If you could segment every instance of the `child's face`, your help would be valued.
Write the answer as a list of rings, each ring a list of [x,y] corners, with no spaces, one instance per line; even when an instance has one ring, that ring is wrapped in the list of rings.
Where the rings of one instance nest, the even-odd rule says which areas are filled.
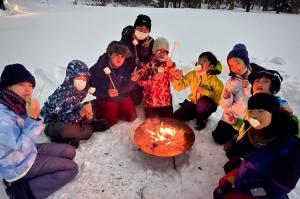
[[[246,72],[247,68],[247,67],[242,59],[235,57],[233,57],[229,59],[228,62],[231,72],[232,72],[237,75],[242,75]]]
[[[265,77],[260,77],[262,78],[258,78],[254,80],[253,85],[253,92],[254,94],[259,93],[272,93],[270,92],[271,86],[271,80]]]
[[[254,128],[258,129],[261,129],[266,127],[270,125],[272,120],[272,114],[269,112],[265,110],[261,109],[251,109],[253,110],[248,110],[248,118],[252,118],[257,120],[261,123],[256,127]]]
[[[125,56],[121,54],[116,53],[112,53],[110,59],[110,63],[111,63],[113,68],[119,68],[123,65],[125,60]]]
[[[206,72],[212,68],[211,64],[210,66],[210,61],[206,58],[204,57],[202,57],[198,59],[197,65],[201,65],[201,70],[202,72]]]
[[[168,57],[168,51],[167,51],[163,49],[160,49],[156,51],[154,55],[156,60],[161,61],[166,61]]]
[[[148,28],[144,25],[140,26],[138,26],[134,29],[143,33],[148,33],[149,34],[150,33],[149,28]]]
[[[9,90],[15,93],[20,96],[20,97],[26,101],[30,99],[32,96],[33,91],[33,87],[32,83],[27,82],[23,82],[21,83],[15,84],[11,86],[8,87]]]

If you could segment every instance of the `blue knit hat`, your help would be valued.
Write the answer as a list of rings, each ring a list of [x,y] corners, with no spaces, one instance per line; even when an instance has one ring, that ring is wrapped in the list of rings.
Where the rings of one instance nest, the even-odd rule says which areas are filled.
[[[244,61],[245,65],[249,66],[250,65],[250,61],[248,56],[248,52],[246,46],[243,44],[239,43],[235,45],[234,45],[233,49],[230,51],[227,57],[227,63],[230,58],[236,57],[242,59]]]

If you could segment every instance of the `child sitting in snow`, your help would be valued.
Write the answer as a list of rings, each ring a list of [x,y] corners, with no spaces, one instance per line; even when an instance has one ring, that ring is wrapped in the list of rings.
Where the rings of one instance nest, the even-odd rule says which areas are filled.
[[[254,150],[248,139],[248,136],[244,135],[249,127],[247,125],[245,128],[244,119],[246,118],[235,118],[233,114],[227,117],[233,126],[234,124],[234,128],[240,132],[237,138],[235,137],[231,140],[227,142],[225,148],[227,157],[230,159],[243,157]],[[260,93],[266,93],[274,95],[279,92],[283,78],[281,76],[277,71],[273,70],[259,70],[261,71],[254,72],[249,75],[248,79],[252,86],[251,93],[255,94]],[[293,115],[293,111],[289,106],[287,101],[283,99],[278,96],[275,96],[279,103],[281,109],[287,111],[294,120],[298,121],[297,117]]]
[[[42,118],[39,118],[40,106],[37,99],[32,98],[33,90],[35,86],[35,79],[29,71],[21,64],[13,64],[5,66],[1,75],[0,88],[0,178],[2,178],[6,187],[6,192],[10,198],[21,199],[46,198],[61,187],[73,179],[78,174],[78,166],[73,160],[76,154],[74,147],[66,144],[54,144],[50,143],[34,144],[43,131],[44,127]]]
[[[176,66],[175,64],[168,55],[169,51],[169,43],[164,37],[160,37],[155,39],[152,50],[153,54],[149,61],[142,64],[138,84],[144,88],[143,91],[145,118],[154,117],[167,117],[171,118],[173,114],[172,97],[170,87],[170,83],[173,79],[173,72]]]
[[[183,77],[181,69],[175,72],[175,78],[173,81],[173,86],[178,92],[190,86],[191,92],[189,96],[189,100],[186,100],[182,103],[180,108],[174,112],[174,118],[183,121],[188,121],[196,118],[197,122],[197,129],[200,130],[205,128],[208,118],[211,114],[217,110],[217,109],[223,88],[223,84],[221,80],[216,76],[221,73],[222,68],[221,64],[214,55],[210,52],[204,52],[199,56],[197,64],[196,69],[188,73]]]
[[[45,134],[51,138],[51,141],[55,142],[68,143],[78,147],[79,143],[79,140],[86,140],[90,138],[93,132],[98,131],[103,131],[109,128],[107,124],[103,121],[99,121],[93,120],[93,112],[91,103],[82,103],[88,93],[89,87],[90,76],[87,65],[81,61],[77,60],[73,60],[68,65],[66,69],[66,76],[63,83],[51,94],[41,110],[41,114],[44,118],[46,123]]]
[[[96,118],[103,118],[110,124],[108,125],[113,125],[117,123],[119,119],[125,120],[130,122],[135,120],[137,116],[136,110],[132,100],[129,94],[136,84],[137,78],[136,74],[132,76],[132,75],[129,69],[130,65],[129,64],[128,59],[131,55],[131,53],[126,45],[121,42],[117,41],[112,41],[108,46],[106,51],[107,52],[100,56],[96,64],[90,68],[91,80],[91,86],[95,87],[97,91],[93,94],[97,97],[96,98],[94,105],[96,112]]]
[[[232,126],[227,116],[232,114],[236,117],[244,118],[247,108],[247,103],[248,99],[251,95],[248,79],[248,75],[253,71],[259,70],[263,68],[255,64],[250,65],[250,61],[248,56],[248,52],[244,44],[236,44],[230,52],[227,57],[227,62],[230,69],[230,78],[226,82],[223,92],[221,96],[220,104],[224,111],[221,119],[218,123],[216,129],[211,133],[215,141],[220,144],[223,144],[229,140],[238,133]]]
[[[250,142],[256,149],[250,154],[246,156],[239,167],[231,171],[219,181],[219,186],[214,190],[214,199],[238,199],[273,198],[279,199],[286,198],[288,193],[295,188],[300,175],[300,163],[299,159],[300,153],[300,142],[295,135],[298,130],[296,122],[290,117],[286,111],[282,111],[277,98],[270,94],[266,93],[257,93],[250,98],[248,102],[248,121],[251,126],[247,134]]]

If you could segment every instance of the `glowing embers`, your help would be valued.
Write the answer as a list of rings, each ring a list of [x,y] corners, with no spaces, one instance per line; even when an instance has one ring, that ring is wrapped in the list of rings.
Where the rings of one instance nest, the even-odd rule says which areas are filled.
[[[192,129],[187,125],[183,122],[168,118],[154,118],[152,119],[148,119],[138,126],[135,132],[134,137],[135,143],[145,152],[157,156],[166,157],[175,156],[180,154],[189,149],[193,144],[195,140],[195,136]]]

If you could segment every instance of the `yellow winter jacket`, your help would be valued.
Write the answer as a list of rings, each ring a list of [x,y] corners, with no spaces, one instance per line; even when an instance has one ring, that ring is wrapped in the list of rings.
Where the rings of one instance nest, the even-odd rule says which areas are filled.
[[[195,71],[196,70],[192,70],[179,80],[173,80],[173,86],[175,90],[180,91],[190,86],[191,91],[192,91],[188,97],[195,105],[196,101],[202,96],[207,96],[211,98],[215,101],[216,104],[220,104],[219,103],[224,86],[221,80],[215,75],[203,74],[205,75],[200,75],[200,73]],[[199,87],[203,87],[205,90],[204,94],[201,95],[201,94],[197,92],[197,91]]]

